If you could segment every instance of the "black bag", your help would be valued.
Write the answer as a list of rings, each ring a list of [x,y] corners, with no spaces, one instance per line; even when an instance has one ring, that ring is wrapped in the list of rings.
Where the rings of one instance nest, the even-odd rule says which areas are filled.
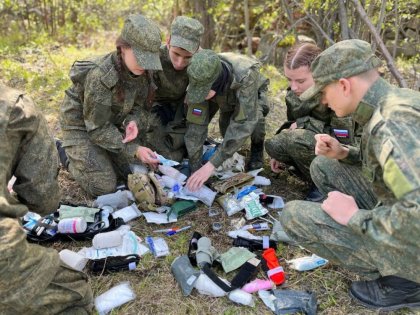
[[[90,267],[93,273],[103,273],[123,271],[130,270],[134,270],[140,260],[140,256],[133,254],[125,256],[111,256],[95,260],[91,260]]]
[[[110,214],[108,218],[109,222],[109,226],[106,229],[104,223],[101,218],[101,214],[102,210],[99,210],[95,215],[95,221],[88,224],[86,231],[82,233],[57,233],[57,225],[59,221],[59,212],[57,211],[52,214],[40,218],[34,226],[29,229],[25,227],[26,221],[22,221],[22,222],[27,233],[27,239],[28,241],[37,243],[42,242],[71,241],[91,240],[95,235],[99,233],[112,231],[125,224],[122,218],[115,218]],[[54,220],[55,224],[52,224]]]

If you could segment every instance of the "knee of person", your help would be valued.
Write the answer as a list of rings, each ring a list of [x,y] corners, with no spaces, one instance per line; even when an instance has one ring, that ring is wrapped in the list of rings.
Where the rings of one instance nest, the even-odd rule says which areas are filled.
[[[280,216],[280,221],[283,227],[286,231],[293,231],[295,227],[296,217],[297,213],[299,210],[299,201],[296,200],[294,201],[287,202]]]
[[[323,173],[326,168],[326,163],[328,163],[329,159],[323,156],[318,156],[311,162],[310,167],[310,171],[311,177],[312,179],[317,178]]]
[[[90,181],[86,182],[85,190],[93,197],[97,197],[103,195],[115,192],[116,186],[116,176],[114,175],[115,176],[109,175],[111,176],[97,176],[91,179]]]
[[[269,156],[274,158],[275,153],[275,149],[274,148],[276,144],[273,138],[272,138],[265,141],[265,150]]]

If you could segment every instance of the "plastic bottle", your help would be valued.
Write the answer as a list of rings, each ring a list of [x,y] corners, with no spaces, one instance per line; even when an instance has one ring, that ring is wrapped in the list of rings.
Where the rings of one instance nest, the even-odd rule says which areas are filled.
[[[76,218],[69,218],[60,220],[58,224],[58,232],[61,233],[82,233],[86,231],[87,227],[87,223],[84,218],[78,217]]]

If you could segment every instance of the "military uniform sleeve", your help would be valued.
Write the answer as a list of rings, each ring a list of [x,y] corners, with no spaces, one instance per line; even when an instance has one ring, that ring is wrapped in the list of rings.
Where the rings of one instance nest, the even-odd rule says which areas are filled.
[[[111,89],[102,80],[103,75],[99,68],[95,68],[89,73],[86,79],[84,98],[84,106],[83,110],[85,123],[87,131],[92,142],[108,151],[125,155],[130,160],[134,160],[136,149],[138,145],[131,143],[126,144],[122,143],[123,135],[115,125],[110,121],[112,116],[111,108],[113,96]]]
[[[37,112],[31,99],[25,96],[21,96],[11,112],[7,132],[7,136],[10,147],[14,147],[16,151],[15,159],[16,163],[12,169],[12,173],[17,179],[13,187],[20,202],[24,204],[32,211],[42,214],[52,213],[57,209],[60,198],[59,188],[57,179],[58,173],[58,154],[52,137],[48,129],[47,123],[43,116]]]
[[[257,125],[259,112],[258,107],[259,71],[251,70],[248,76],[243,79],[239,88],[236,94],[238,101],[238,105],[226,131],[223,142],[218,148],[214,155],[211,157],[210,162],[216,167],[220,166],[224,161],[230,158],[233,154],[239,150],[246,140],[252,133]]]
[[[369,163],[374,170],[374,177],[383,177],[379,183],[395,197],[393,203],[374,208],[372,211],[358,211],[350,220],[349,227],[358,233],[363,234],[376,241],[395,247],[407,246],[417,243],[420,238],[420,161],[417,157],[417,153],[420,147],[420,142],[418,135],[420,116],[418,110],[413,110],[409,113],[397,112],[392,113],[392,120],[379,120],[375,123],[368,125],[372,135],[369,140],[369,145],[371,149],[367,151]]]

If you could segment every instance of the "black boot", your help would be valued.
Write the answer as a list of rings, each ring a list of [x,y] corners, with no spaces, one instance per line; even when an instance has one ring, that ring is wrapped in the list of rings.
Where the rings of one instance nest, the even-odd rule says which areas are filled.
[[[247,165],[247,170],[249,171],[257,169],[263,168],[264,164],[263,156],[264,148],[264,141],[257,143],[251,143],[251,152],[250,159]]]
[[[305,198],[306,201],[318,202],[322,202],[325,198],[314,184],[313,183],[308,193]]]
[[[420,307],[420,284],[395,276],[385,276],[372,281],[359,281],[353,282],[350,288],[350,296],[366,307],[370,308],[379,309],[387,311],[394,310],[406,307],[411,308]]]
[[[55,139],[55,142],[59,157],[60,163],[64,169],[68,170],[69,160],[66,154],[65,150],[62,146],[62,141],[58,139]]]

